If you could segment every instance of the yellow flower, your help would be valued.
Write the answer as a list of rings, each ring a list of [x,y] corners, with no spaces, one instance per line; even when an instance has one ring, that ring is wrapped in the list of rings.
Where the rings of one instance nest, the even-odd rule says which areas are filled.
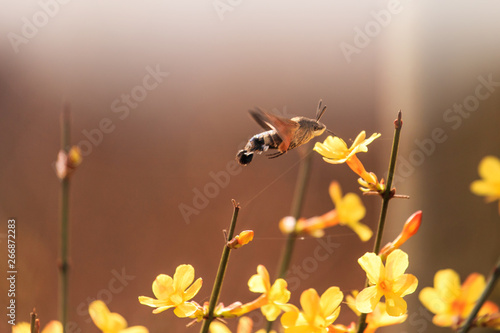
[[[435,315],[433,318],[433,323],[438,326],[457,328],[468,316],[472,310],[485,287],[485,281],[484,276],[477,273],[470,274],[462,286],[460,283],[460,278],[458,274],[450,268],[436,272],[434,279],[434,288],[428,287],[424,288],[419,294],[419,298],[422,304]],[[483,304],[478,314],[478,318],[490,314],[498,312],[498,307],[493,303],[488,301]]]
[[[63,329],[62,324],[58,321],[53,320],[48,323],[41,332],[42,333],[63,333]],[[12,327],[12,333],[30,333],[31,331],[31,327],[30,323],[25,322],[21,322],[16,324],[16,325]]]
[[[482,180],[477,180],[472,183],[470,188],[473,193],[477,195],[486,197],[487,202],[491,202],[500,199],[500,161],[497,157],[491,156],[486,156],[480,162],[478,170]],[[499,214],[500,212],[500,200],[499,202]]]
[[[236,333],[251,333],[252,331],[253,325],[253,321],[248,317],[241,317],[238,323],[238,325]],[[210,325],[209,329],[210,333],[231,333],[231,331],[222,323],[218,321],[213,321]],[[264,333],[267,332],[263,329],[256,331],[256,333]],[[272,333],[277,333],[273,330],[269,331]]]
[[[362,131],[357,137],[354,141],[350,148],[347,148],[347,144],[340,138],[336,137],[328,136],[324,143],[316,143],[314,149],[316,151],[323,156],[323,159],[327,162],[333,164],[340,164],[345,162],[354,155],[359,152],[368,152],[367,144],[368,145],[382,134],[375,133],[369,138],[365,140],[366,136],[365,131]]]
[[[340,312],[340,304],[343,298],[343,294],[338,287],[330,287],[320,297],[314,288],[306,290],[301,294],[300,303],[303,311],[299,311],[295,306],[291,305],[289,311],[284,314],[281,318],[281,323],[285,329],[285,333],[324,333],[329,332],[329,328],[337,318]]]
[[[362,178],[359,182],[365,188],[361,188],[362,191],[375,191],[382,193],[385,189],[382,179],[379,184],[378,179],[374,173],[368,173],[359,159],[357,158],[356,153],[368,151],[367,145],[380,136],[380,133],[374,133],[370,138],[366,139],[366,134],[363,130],[357,137],[349,149],[346,144],[341,138],[328,136],[322,145],[320,142],[315,144],[314,150],[321,154],[326,162],[333,164],[347,163],[352,170]]]
[[[272,286],[271,285],[268,270],[262,265],[257,266],[257,273],[250,278],[248,282],[249,290],[255,293],[263,293],[258,299],[252,302],[242,305],[241,313],[246,313],[252,310],[260,307],[261,311],[268,321],[275,321],[281,312],[282,306],[288,302],[291,294],[289,290],[287,290],[287,282],[283,279],[280,278],[276,280]]]
[[[148,333],[148,329],[143,326],[135,326],[127,328],[127,322],[120,314],[116,313],[111,313],[108,308],[104,302],[98,300],[93,302],[89,306],[89,313],[95,325],[104,333]]]
[[[358,263],[366,273],[371,286],[364,289],[356,296],[356,306],[357,310],[363,313],[369,313],[373,311],[379,302],[382,296],[385,296],[387,313],[391,316],[400,316],[406,313],[407,305],[403,298],[406,295],[413,293],[417,289],[418,281],[414,275],[404,273],[409,264],[408,255],[401,250],[397,249],[388,255],[385,267],[382,262],[381,258],[374,253],[367,253],[358,259]]]
[[[324,236],[324,229],[339,224],[344,225],[349,227],[359,236],[362,241],[366,241],[370,239],[372,235],[371,229],[367,226],[359,222],[366,215],[366,210],[360,198],[355,193],[349,193],[342,197],[340,185],[336,182],[331,182],[329,190],[330,195],[336,207],[336,209],[330,211],[320,216],[313,217],[308,219],[301,218],[296,223],[294,217],[286,217],[281,220],[279,226],[281,231],[286,234],[293,232],[300,233],[306,233],[314,237],[320,237]]]
[[[194,316],[197,311],[200,310],[200,306],[194,302],[187,302],[191,299],[198,293],[202,285],[202,279],[198,278],[194,283],[194,268],[190,265],[181,265],[177,267],[173,278],[167,275],[163,274],[158,275],[152,285],[152,289],[156,299],[143,296],[139,296],[139,302],[154,308],[153,313],[157,314],[170,308],[175,308],[174,313],[180,318]]]

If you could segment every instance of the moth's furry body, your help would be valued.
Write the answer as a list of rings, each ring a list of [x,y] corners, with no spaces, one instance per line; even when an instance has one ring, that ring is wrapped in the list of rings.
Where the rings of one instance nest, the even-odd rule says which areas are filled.
[[[319,120],[325,111],[327,106],[321,107],[322,103],[320,99],[317,112],[316,119],[311,119],[304,117],[296,117],[289,119],[274,115],[259,109],[254,110],[250,110],[250,114],[257,123],[267,131],[255,135],[249,140],[244,149],[239,151],[236,157],[237,161],[242,165],[248,165],[252,160],[254,153],[260,154],[270,149],[277,149],[278,152],[268,155],[269,158],[275,158],[280,156],[292,149],[308,142],[313,138],[320,135],[326,130],[326,126],[319,122]]]

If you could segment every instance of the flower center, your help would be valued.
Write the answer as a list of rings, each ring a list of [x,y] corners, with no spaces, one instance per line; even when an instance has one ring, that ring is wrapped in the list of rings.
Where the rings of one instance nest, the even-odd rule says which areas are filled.
[[[384,280],[385,281],[381,281],[378,285],[381,290],[384,294],[392,291],[392,283],[390,281]]]

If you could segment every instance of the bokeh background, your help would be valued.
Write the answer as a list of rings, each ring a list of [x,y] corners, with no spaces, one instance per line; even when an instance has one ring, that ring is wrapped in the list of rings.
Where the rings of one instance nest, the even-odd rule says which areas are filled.
[[[313,116],[320,97],[329,106],[322,122],[348,142],[362,130],[383,133],[361,157],[368,169],[385,178],[393,136],[393,121],[400,109],[404,120],[396,185],[398,193],[411,195],[411,200],[392,200],[383,244],[395,238],[408,216],[420,209],[425,213],[420,232],[403,247],[410,254],[410,272],[419,277],[419,290],[431,285],[436,270],[453,267],[464,278],[473,271],[488,274],[500,251],[500,222],[497,204],[487,204],[468,190],[471,182],[478,178],[477,165],[485,155],[500,156],[500,37],[499,3],[488,1],[456,1],[428,2],[406,1],[182,1],[1,1],[0,20],[0,208],[2,255],[0,266],[6,273],[6,219],[17,218],[17,321],[28,321],[31,309],[35,306],[43,324],[57,317],[58,202],[60,186],[53,169],[60,142],[59,118],[63,99],[72,106],[72,141],[85,151],[84,161],[72,179],[70,205],[71,231],[70,320],[75,323],[72,332],[97,332],[86,311],[89,302],[99,297],[107,302],[111,310],[124,315],[130,325],[145,325],[153,332],[199,332],[199,326],[186,329],[187,320],[176,318],[171,311],[156,315],[136,301],[139,295],[152,296],[151,284],[158,273],[172,274],[179,264],[191,263],[205,283],[195,300],[208,301],[223,245],[222,230],[228,227],[232,211],[231,198],[242,204],[237,230],[254,229],[256,236],[252,244],[232,253],[220,300],[227,303],[254,299],[245,283],[261,263],[274,275],[285,238],[277,229],[278,220],[289,213],[301,155],[313,148],[313,142],[272,161],[258,155],[250,166],[237,169],[197,213],[185,218],[179,209],[184,205],[194,208],[195,193],[214,181],[211,175],[223,173],[239,148],[260,129],[248,116],[247,109],[257,106],[285,115]],[[301,291],[314,286],[320,293],[334,284],[346,292],[363,287],[365,276],[355,260],[373,247],[371,241],[363,244],[351,230],[337,226],[326,233],[332,250],[326,261],[312,260],[320,242],[306,237],[297,243],[292,265],[303,269],[291,301],[297,303]],[[303,213],[308,218],[334,208],[327,191],[331,180],[339,181],[345,192],[359,192],[355,175],[344,165],[328,165],[315,153]],[[407,297],[410,317],[403,326],[380,329],[384,332],[447,332],[431,324],[431,316],[418,301],[418,292]],[[381,203],[377,197],[363,197],[368,213],[363,221],[375,229]],[[150,69],[161,72],[156,85],[151,79],[145,97],[139,94]],[[347,323],[356,318],[344,305],[338,323]],[[486,96],[473,105],[477,87],[485,81],[494,82],[480,89]],[[0,332],[10,332],[5,314],[0,322]],[[0,300],[7,305],[6,283],[3,279]],[[140,95],[128,105],[121,99],[132,93]],[[466,102],[472,111],[453,112]],[[253,314],[257,326],[263,325],[260,315]],[[441,142],[431,140],[437,128]],[[498,287],[491,299],[500,301]]]

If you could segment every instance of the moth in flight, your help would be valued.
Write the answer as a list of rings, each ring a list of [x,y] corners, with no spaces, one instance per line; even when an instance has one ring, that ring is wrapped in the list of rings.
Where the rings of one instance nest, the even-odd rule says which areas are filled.
[[[251,116],[265,131],[255,135],[249,140],[244,148],[237,153],[236,159],[240,165],[247,165],[252,161],[254,153],[260,154],[270,149],[277,149],[278,151],[271,154],[267,154],[268,158],[275,158],[280,156],[290,150],[308,142],[315,137],[321,135],[327,130],[325,125],[319,122],[321,118],[326,110],[326,105],[322,107],[322,100],[320,100],[317,108],[315,120],[301,116],[295,117],[290,119],[272,114],[258,108],[249,111]]]

